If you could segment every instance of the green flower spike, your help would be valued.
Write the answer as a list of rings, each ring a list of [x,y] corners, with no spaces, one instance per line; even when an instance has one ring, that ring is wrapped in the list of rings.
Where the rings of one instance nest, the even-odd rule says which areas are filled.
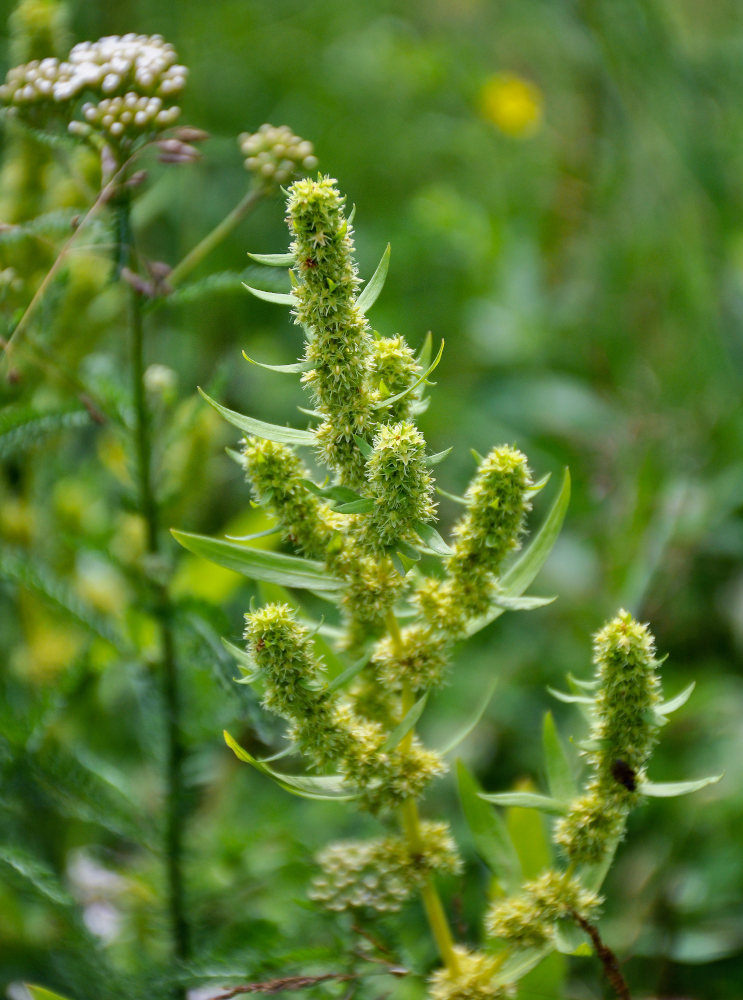
[[[454,951],[457,964],[456,974],[450,968],[441,968],[434,973],[430,980],[430,1000],[497,1000],[512,995],[509,987],[494,985],[493,979],[500,964],[496,956],[470,950],[461,946],[455,946]]]

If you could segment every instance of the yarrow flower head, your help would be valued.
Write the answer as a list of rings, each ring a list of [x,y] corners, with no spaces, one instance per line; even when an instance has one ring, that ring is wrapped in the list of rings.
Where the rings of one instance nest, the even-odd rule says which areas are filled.
[[[265,122],[255,133],[242,132],[238,138],[239,149],[245,158],[244,163],[246,169],[255,176],[260,184],[272,187],[286,184],[302,173],[315,169],[318,163],[312,142],[299,138],[288,126],[274,126]]]
[[[65,61],[50,57],[11,68],[0,90],[0,100],[13,111],[33,120],[57,111],[69,118],[83,94],[91,96],[82,106],[83,120],[70,121],[69,130],[79,134],[97,130],[116,143],[152,135],[174,124],[181,112],[176,100],[185,87],[188,70],[178,62],[174,48],[158,35],[148,36],[130,33],[122,36],[107,36],[94,42],[83,42],[74,46]]]

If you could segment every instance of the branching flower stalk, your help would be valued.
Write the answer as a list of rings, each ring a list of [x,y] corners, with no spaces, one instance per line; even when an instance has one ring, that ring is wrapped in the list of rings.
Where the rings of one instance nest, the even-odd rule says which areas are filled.
[[[257,579],[313,591],[338,606],[331,677],[312,637],[323,630],[294,595],[245,614],[246,652],[237,652],[245,682],[259,685],[265,709],[287,720],[290,750],[303,756],[311,774],[279,773],[224,734],[235,754],[298,795],[351,800],[385,824],[382,837],[331,844],[320,853],[310,896],[333,911],[394,911],[419,892],[442,965],[430,980],[431,1000],[492,1000],[509,995],[516,981],[554,948],[566,950],[564,925],[572,923],[600,941],[593,922],[601,901],[597,894],[630,810],[641,794],[653,794],[644,772],[663,715],[683,699],[660,705],[653,640],[625,611],[596,636],[596,682],[584,682],[579,699],[591,704],[595,724],[584,749],[592,772],[585,793],[575,791],[565,760],[547,762],[561,798],[515,794],[516,804],[546,806],[560,817],[554,833],[567,862],[523,883],[513,873],[514,848],[498,872],[507,835],[502,832],[486,852],[509,894],[491,905],[485,921],[486,943],[481,950],[455,943],[434,879],[461,871],[461,861],[447,824],[421,818],[419,804],[430,782],[447,770],[443,755],[424,746],[415,729],[429,694],[445,681],[453,643],[477,631],[506,610],[530,610],[546,600],[523,595],[557,536],[567,500],[568,478],[536,539],[515,561],[536,490],[525,456],[514,447],[496,447],[482,460],[461,502],[464,509],[447,544],[433,525],[438,514],[431,468],[442,456],[431,456],[414,418],[424,409],[423,385],[435,365],[415,356],[401,336],[383,337],[372,330],[365,315],[382,287],[387,255],[363,292],[353,257],[353,231],[333,179],[297,180],[288,190],[287,217],[293,241],[289,253],[265,256],[265,263],[290,266],[291,293],[254,293],[290,306],[305,335],[303,359],[278,371],[299,373],[312,396],[314,425],[309,431],[275,426],[232,411],[205,397],[228,420],[245,432],[241,460],[256,501],[276,518],[276,528],[301,556],[268,553],[235,543],[175,532],[183,546]],[[333,479],[317,485],[296,448],[310,447]],[[462,799],[468,817],[486,808],[463,768]],[[514,795],[481,796],[508,805]],[[609,973],[609,951],[603,944],[599,954]],[[615,961],[610,969],[615,985],[622,979]],[[559,741],[553,736],[549,753],[559,755]]]

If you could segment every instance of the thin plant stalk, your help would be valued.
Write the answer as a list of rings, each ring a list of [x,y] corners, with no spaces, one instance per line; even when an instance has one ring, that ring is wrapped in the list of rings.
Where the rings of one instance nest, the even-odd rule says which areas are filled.
[[[153,578],[150,583],[153,610],[157,621],[160,644],[160,663],[167,746],[166,781],[165,849],[170,927],[173,956],[180,961],[186,960],[190,950],[188,923],[186,917],[183,866],[184,762],[185,752],[181,736],[179,679],[175,650],[172,607],[166,583]],[[159,557],[160,551],[158,508],[152,481],[151,454],[152,430],[144,383],[144,340],[142,295],[131,285],[128,290],[128,317],[129,321],[132,393],[134,408],[134,434],[139,505],[146,527],[146,550],[149,557]],[[136,256],[131,226],[129,197],[125,195],[117,207],[120,242],[116,265],[136,272]]]

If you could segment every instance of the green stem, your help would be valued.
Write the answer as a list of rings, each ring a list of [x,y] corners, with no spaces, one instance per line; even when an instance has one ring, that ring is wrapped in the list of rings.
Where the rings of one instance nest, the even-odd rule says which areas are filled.
[[[454,978],[459,976],[460,970],[453,939],[441,899],[433,880],[430,876],[420,890],[425,913],[442,961]],[[411,850],[415,853],[422,849],[422,842],[419,811],[415,799],[408,799],[402,804],[401,811],[402,827]],[[396,655],[402,655],[402,640],[399,624],[391,609],[386,615],[386,622]],[[408,683],[404,683],[401,701],[401,719],[412,709],[415,698],[414,693]],[[399,744],[402,752],[412,744],[414,729],[411,729]]]
[[[222,221],[201,240],[173,269],[168,276],[167,282],[171,288],[177,287],[202,261],[217,246],[225,239],[250,212],[265,194],[265,189],[261,187],[253,187]]]
[[[160,642],[160,662],[167,742],[166,780],[167,794],[165,825],[165,852],[167,872],[168,902],[173,955],[180,962],[189,956],[189,931],[185,913],[183,868],[184,760],[185,753],[180,730],[180,697],[170,596],[166,584],[157,578],[149,581]],[[159,523],[158,509],[152,481],[152,430],[144,383],[144,334],[141,294],[131,285],[128,290],[128,311],[130,335],[132,392],[135,416],[134,437],[139,507],[145,522],[147,555],[155,560],[160,554]],[[128,196],[116,204],[120,245],[116,263],[118,268],[125,266],[135,272],[136,266]]]

